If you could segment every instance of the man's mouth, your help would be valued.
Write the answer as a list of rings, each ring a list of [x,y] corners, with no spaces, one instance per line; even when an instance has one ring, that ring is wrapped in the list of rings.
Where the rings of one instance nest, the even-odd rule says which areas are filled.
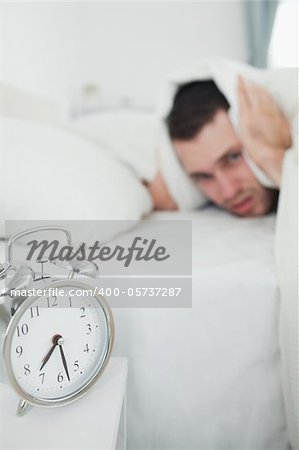
[[[231,205],[231,210],[236,213],[241,214],[245,214],[249,212],[252,208],[254,202],[254,198],[251,196],[247,196],[246,198],[239,202],[235,203]]]

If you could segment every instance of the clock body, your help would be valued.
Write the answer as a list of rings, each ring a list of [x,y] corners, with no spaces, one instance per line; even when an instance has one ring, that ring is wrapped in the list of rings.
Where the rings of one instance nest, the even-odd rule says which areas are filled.
[[[114,325],[111,310],[103,297],[96,293],[94,287],[86,283],[72,279],[51,281],[45,279],[34,283],[35,292],[41,289],[42,295],[28,296],[23,299],[19,298],[11,316],[6,331],[3,344],[3,357],[7,375],[11,385],[22,399],[33,405],[40,406],[58,406],[72,402],[85,394],[101,375],[107,364],[110,357],[114,338]]]

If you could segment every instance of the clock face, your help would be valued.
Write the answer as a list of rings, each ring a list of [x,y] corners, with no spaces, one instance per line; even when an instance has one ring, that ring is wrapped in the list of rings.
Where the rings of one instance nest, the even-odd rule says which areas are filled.
[[[13,380],[13,384],[26,400],[40,404],[60,404],[72,400],[82,394],[93,381],[105,364],[110,353],[113,335],[111,319],[101,298],[90,295],[91,289],[85,291],[76,284],[58,282],[60,296],[52,294],[36,298],[32,301],[26,300],[14,316],[9,332],[10,337],[6,345],[6,360],[8,367],[8,373]]]

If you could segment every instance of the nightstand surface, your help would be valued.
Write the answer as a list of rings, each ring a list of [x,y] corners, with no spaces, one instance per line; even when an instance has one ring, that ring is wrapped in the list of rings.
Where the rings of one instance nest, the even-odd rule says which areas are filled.
[[[16,410],[19,399],[10,386],[0,383],[0,450],[6,450],[10,449],[21,450],[46,449],[50,450],[74,449],[87,450],[91,449],[106,450],[113,450],[117,448],[125,449],[125,396],[128,366],[127,358],[111,358],[109,363],[102,377],[88,393],[76,402],[62,407],[50,408],[30,408],[23,417],[16,417]]]

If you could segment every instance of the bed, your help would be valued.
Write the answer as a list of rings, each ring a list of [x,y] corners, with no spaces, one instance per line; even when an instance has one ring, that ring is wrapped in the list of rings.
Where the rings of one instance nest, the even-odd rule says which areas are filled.
[[[278,320],[279,308],[277,280],[274,267],[273,246],[275,215],[256,219],[239,219],[213,207],[208,207],[203,210],[191,212],[155,213],[149,217],[147,227],[151,227],[152,221],[163,220],[192,220],[192,308],[134,308],[113,309],[116,326],[115,356],[125,356],[129,358],[129,373],[127,395],[127,429],[128,449],[137,450],[196,450],[246,450],[288,450],[288,438],[282,393],[278,336]],[[1,245],[1,262],[4,258],[4,241]]]
[[[192,308],[168,309],[114,309],[116,328],[115,356],[129,357],[129,374],[127,396],[127,436],[128,450],[287,450],[289,445],[282,391],[278,329],[279,311],[278,285],[274,262],[275,215],[254,219],[239,219],[213,207],[208,207],[200,211],[151,214],[148,219],[148,227],[154,221],[163,219],[192,220],[193,237],[192,252],[193,289]],[[144,119],[135,127],[135,116],[122,118],[119,133],[115,133],[115,117],[103,115],[101,128],[98,118],[80,125],[80,137],[48,124],[40,124],[6,116],[2,118],[5,142],[0,150],[6,166],[14,169],[14,189],[7,189],[11,185],[3,179],[5,201],[2,211],[5,219],[50,220],[54,218],[79,220],[124,219],[138,220],[152,209],[151,200],[136,173],[147,179],[156,171],[156,162],[150,150],[150,141],[143,138],[149,123]],[[146,144],[143,150],[145,157],[134,166],[135,152],[140,149],[140,143]],[[126,163],[121,159],[124,142],[129,150],[135,147]],[[114,142],[115,136],[124,138],[117,147]],[[55,173],[55,183],[45,183]],[[22,164],[14,164],[23,153]],[[4,245],[2,241],[1,261],[4,254]],[[9,177],[11,172],[7,170],[3,175]],[[135,130],[144,130],[136,136]],[[80,183],[74,183],[74,179],[80,179]],[[140,140],[134,144],[132,138]]]
[[[274,267],[273,244],[275,221],[274,215],[258,219],[237,219],[213,207],[190,213],[156,213],[151,216],[150,221],[164,219],[191,219],[193,223],[193,290],[192,309],[114,309],[117,334],[114,354],[129,357],[128,408],[128,449],[137,449],[234,450],[288,449],[288,442],[280,376],[280,358],[278,342],[278,317],[279,309],[277,280]]]

